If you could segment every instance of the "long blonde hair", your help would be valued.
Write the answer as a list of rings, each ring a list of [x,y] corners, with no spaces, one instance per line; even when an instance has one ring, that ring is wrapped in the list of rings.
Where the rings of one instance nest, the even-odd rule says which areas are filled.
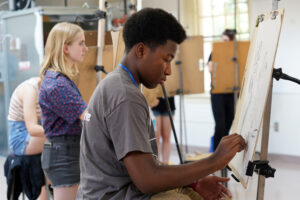
[[[42,65],[40,76],[43,79],[46,71],[50,69],[55,72],[59,72],[65,75],[71,79],[78,74],[78,69],[76,65],[73,67],[68,67],[68,62],[66,56],[64,52],[64,44],[71,44],[75,40],[79,33],[83,33],[83,29],[77,25],[65,22],[63,22],[55,25],[50,32],[46,42],[45,49],[45,53],[44,58],[41,65]]]

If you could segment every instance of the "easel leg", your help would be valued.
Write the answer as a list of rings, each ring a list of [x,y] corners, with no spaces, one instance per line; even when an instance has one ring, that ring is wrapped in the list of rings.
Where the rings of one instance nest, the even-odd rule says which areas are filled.
[[[228,177],[228,172],[226,168],[225,168],[221,170],[221,177]],[[223,184],[227,189],[228,187],[228,182],[224,182]]]
[[[267,100],[264,114],[262,132],[261,151],[260,156],[260,160],[267,160],[268,152],[269,131],[270,123],[271,108],[272,98],[272,88],[273,82],[271,79],[271,82]],[[257,196],[257,200],[263,200],[264,198],[265,180],[265,176],[261,175],[259,175],[258,181]]]
[[[103,18],[98,20],[98,38],[97,45],[98,49],[97,58],[97,64],[98,66],[102,66],[103,62],[103,57],[102,59],[103,54],[103,50],[105,43],[105,18]],[[105,0],[99,0],[99,10],[102,11],[106,11],[105,2]],[[101,70],[100,72],[97,72],[97,83],[98,83],[103,79]]]

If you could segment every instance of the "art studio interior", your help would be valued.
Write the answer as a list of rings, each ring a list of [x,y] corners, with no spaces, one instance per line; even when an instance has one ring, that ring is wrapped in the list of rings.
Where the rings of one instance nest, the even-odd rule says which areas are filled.
[[[300,71],[298,58],[300,54],[300,1],[294,0],[0,0],[0,167],[0,199],[81,200],[107,199],[116,200],[178,200],[182,199],[193,200],[273,200],[298,199],[298,181],[300,177],[300,126],[298,121],[300,112]]]

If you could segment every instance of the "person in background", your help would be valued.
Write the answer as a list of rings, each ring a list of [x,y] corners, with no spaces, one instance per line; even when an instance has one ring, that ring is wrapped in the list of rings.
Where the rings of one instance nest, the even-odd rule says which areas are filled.
[[[168,164],[170,158],[171,146],[170,137],[171,139],[171,128],[172,130],[171,124],[168,113],[168,109],[166,105],[166,99],[164,98],[158,98],[158,105],[152,108],[153,113],[155,117],[156,123],[156,130],[155,135],[156,133],[156,139],[158,150],[158,157],[161,162],[165,164]],[[175,108],[174,97],[169,97],[168,100],[169,101],[172,115],[174,117],[175,112]]]
[[[141,84],[150,89],[154,88],[159,84],[164,84],[167,76],[171,74],[171,62],[175,55],[178,46],[186,37],[185,31],[173,15],[160,9],[144,8],[129,17],[123,29],[123,36],[125,44],[125,53],[118,67],[105,78],[97,87],[90,101],[87,111],[90,119],[83,121],[80,155],[81,180],[76,199],[137,200],[147,200],[170,199],[174,200],[191,199],[197,200],[204,199],[212,200],[224,198],[225,194],[231,196],[229,190],[219,183],[228,181],[229,179],[209,175],[219,169],[224,168],[237,152],[242,151],[246,145],[244,140],[239,134],[233,134],[222,139],[216,151],[209,157],[192,163],[180,165],[162,165],[157,159],[157,149],[155,133],[151,121],[148,104],[140,89]]]
[[[55,25],[50,32],[45,47],[45,54],[40,75],[42,80],[39,97],[39,102],[42,113],[42,122],[47,140],[42,154],[42,166],[46,176],[50,181],[53,188],[55,200],[70,200],[75,199],[80,179],[79,159],[80,139],[82,127],[80,121],[84,119],[85,111],[87,105],[82,98],[78,89],[71,79],[77,75],[78,71],[76,64],[83,61],[85,55],[88,49],[85,44],[85,37],[82,28],[74,24],[63,22]]]
[[[20,156],[27,155],[37,155],[42,153],[45,140],[44,132],[43,128],[40,123],[41,117],[41,111],[40,107],[38,103],[38,97],[41,80],[39,77],[32,77],[18,85],[11,96],[8,116],[9,132],[9,145],[10,153],[14,155]],[[46,199],[45,187],[42,187],[41,193],[39,198],[42,200]],[[44,179],[44,176],[39,178]],[[41,167],[40,165],[35,167]]]
[[[215,129],[213,139],[213,151],[217,150],[218,145],[223,137],[229,134],[230,129],[234,118],[234,93],[232,92],[230,93],[221,93],[215,94],[211,93],[211,102],[213,114],[215,121]],[[226,29],[223,33],[222,36],[222,41],[226,42],[229,41],[233,41],[235,38],[235,30]],[[212,75],[213,72],[213,66],[212,55],[210,55],[208,64],[209,70],[209,71]]]

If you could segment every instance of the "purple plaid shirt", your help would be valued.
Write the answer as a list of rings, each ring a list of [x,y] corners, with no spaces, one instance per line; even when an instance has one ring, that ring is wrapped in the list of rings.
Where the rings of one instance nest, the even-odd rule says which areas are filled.
[[[74,82],[61,73],[57,73],[47,70],[45,76],[41,84],[39,96],[39,103],[41,108],[42,114],[42,124],[47,138],[55,136],[66,135],[80,135],[82,130],[81,123],[79,117],[87,107],[87,105],[82,98],[79,91]]]

